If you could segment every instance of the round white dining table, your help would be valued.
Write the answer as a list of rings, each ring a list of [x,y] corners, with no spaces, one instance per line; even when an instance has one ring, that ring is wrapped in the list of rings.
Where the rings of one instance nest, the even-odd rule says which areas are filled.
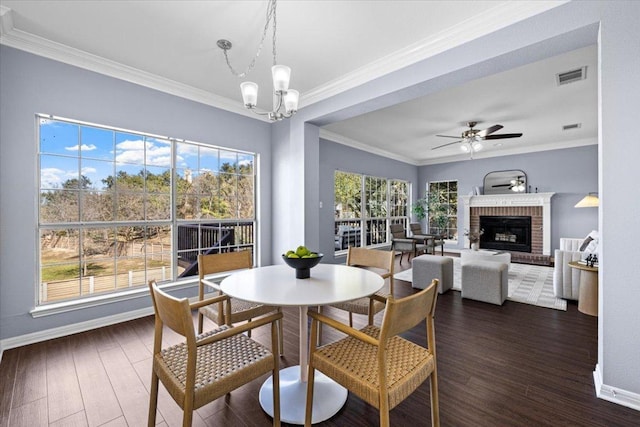
[[[286,265],[276,265],[254,268],[234,273],[222,280],[220,287],[225,294],[247,301],[277,306],[299,306],[299,357],[300,365],[285,368],[280,371],[280,387],[281,421],[293,424],[304,424],[306,397],[308,350],[308,333],[307,310],[308,306],[319,306],[352,300],[371,295],[383,287],[384,281],[380,275],[368,270],[344,265],[320,264],[311,269],[311,277],[306,279],[296,279],[296,270]],[[312,424],[324,421],[337,413],[346,401],[348,393],[346,389],[316,370],[314,386],[313,415]],[[259,398],[263,410],[273,417],[272,377],[269,377],[261,387]]]

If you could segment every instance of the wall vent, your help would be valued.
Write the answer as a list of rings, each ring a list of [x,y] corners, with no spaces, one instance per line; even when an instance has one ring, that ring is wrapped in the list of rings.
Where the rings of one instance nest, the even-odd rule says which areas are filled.
[[[586,79],[586,74],[587,66],[583,66],[583,67],[565,72],[556,74],[556,80],[558,85],[562,85]]]
[[[575,123],[573,124],[564,125],[562,128],[563,132],[564,131],[575,129],[577,129],[581,127],[581,123]]]

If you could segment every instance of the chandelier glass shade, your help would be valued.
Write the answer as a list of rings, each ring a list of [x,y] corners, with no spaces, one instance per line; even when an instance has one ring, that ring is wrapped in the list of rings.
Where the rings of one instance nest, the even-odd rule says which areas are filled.
[[[218,40],[217,44],[224,52],[227,65],[233,74],[242,78],[246,77],[253,68],[256,60],[260,53],[269,27],[271,23],[273,28],[272,43],[273,60],[272,73],[273,90],[275,96],[274,107],[272,111],[257,111],[258,88],[258,83],[247,81],[240,84],[244,107],[260,115],[266,115],[271,121],[275,121],[290,117],[298,111],[299,92],[297,90],[289,89],[289,85],[291,74],[291,68],[285,65],[277,64],[276,53],[276,8],[277,0],[269,0],[267,11],[266,21],[260,44],[254,57],[245,71],[240,73],[232,67],[228,56],[228,52],[232,46],[231,42],[224,39]]]

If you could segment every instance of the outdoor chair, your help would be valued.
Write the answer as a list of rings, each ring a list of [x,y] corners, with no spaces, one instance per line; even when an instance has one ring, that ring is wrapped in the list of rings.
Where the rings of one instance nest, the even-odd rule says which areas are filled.
[[[435,248],[439,245],[441,248],[441,255],[444,256],[444,240],[441,235],[429,234],[422,232],[422,227],[420,223],[410,223],[409,225],[412,236],[410,237],[427,245],[427,253],[435,254]]]
[[[419,243],[417,240],[407,237],[405,229],[402,224],[390,224],[389,226],[392,242],[392,251],[398,251],[401,253],[400,264],[402,264],[402,258],[404,253],[408,253],[408,259],[410,259],[412,253],[415,257],[420,252],[427,252],[427,245],[423,243]]]
[[[434,325],[434,315],[437,296],[437,282],[435,278],[426,289],[401,299],[388,299],[381,328],[369,325],[362,329],[357,330],[317,312],[308,312],[308,316],[312,319],[306,403],[305,426],[311,426],[315,370],[319,370],[380,411],[380,426],[389,426],[389,411],[410,395],[429,377],[430,380],[431,414],[432,426],[439,426],[439,412]],[[316,345],[320,322],[348,335],[338,341],[320,347]],[[412,342],[399,336],[404,332],[423,322],[426,318],[426,347]]]
[[[179,299],[172,297],[158,288],[156,282],[151,280],[149,286],[155,312],[155,328],[148,426],[155,427],[159,385],[160,380],[170,395],[183,410],[183,427],[191,426],[194,410],[268,373],[273,375],[274,426],[280,426],[279,361],[279,357],[261,344],[243,334],[255,327],[271,324],[271,345],[272,351],[277,345],[277,331],[276,322],[282,321],[282,313],[276,313],[236,327],[225,325],[201,335],[195,334],[191,310],[206,304],[218,303],[229,298],[224,295],[190,304],[187,298]],[[164,325],[184,337],[187,341],[162,349],[162,342]]]
[[[229,298],[213,304],[203,306],[199,309],[198,318],[198,333],[203,333],[203,321],[205,316],[220,326],[225,324],[232,325],[238,322],[246,321],[251,322],[254,318],[274,312],[282,312],[281,307],[271,306],[245,301],[235,298]],[[252,259],[250,250],[215,254],[198,255],[199,289],[199,300],[203,300],[205,296],[205,286],[209,286],[218,291],[218,295],[222,295],[219,285],[205,279],[205,275],[243,269],[252,268]],[[283,355],[283,328],[282,321],[279,321],[279,354]],[[250,329],[247,336],[252,337]]]

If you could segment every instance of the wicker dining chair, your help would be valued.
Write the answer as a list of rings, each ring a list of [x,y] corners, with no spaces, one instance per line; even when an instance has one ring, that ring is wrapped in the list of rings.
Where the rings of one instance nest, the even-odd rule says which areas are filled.
[[[439,412],[434,321],[434,315],[437,296],[437,279],[434,279],[428,287],[415,294],[399,299],[388,299],[381,327],[369,325],[362,329],[357,330],[317,312],[308,312],[308,316],[312,318],[305,422],[305,426],[311,426],[315,369],[320,371],[337,382],[380,411],[380,426],[389,426],[389,411],[405,399],[423,383],[426,379],[430,377],[431,419],[433,426],[439,426]],[[319,347],[315,344],[320,322],[347,335],[344,339]],[[426,319],[426,348],[398,336]]]
[[[394,281],[393,281],[395,254],[393,251],[387,251],[372,249],[353,247],[348,248],[346,263],[349,266],[354,266],[368,268],[380,274],[383,279],[389,283],[380,290],[371,296],[341,303],[335,303],[330,305],[331,307],[343,310],[349,312],[349,326],[353,326],[353,315],[354,313],[368,316],[368,324],[372,325],[375,314],[381,311],[385,308],[386,299],[394,294]]]
[[[274,426],[280,426],[279,363],[279,358],[270,350],[243,334],[250,329],[271,323],[271,349],[277,347],[277,321],[282,320],[282,313],[276,313],[236,327],[226,325],[196,336],[191,311],[205,304],[216,303],[229,297],[224,295],[190,304],[187,298],[177,299],[167,294],[158,288],[156,282],[151,280],[149,286],[155,312],[155,326],[151,389],[148,422],[149,427],[155,427],[159,384],[160,380],[171,396],[183,410],[183,427],[191,426],[194,410],[267,373],[273,374]],[[186,338],[186,341],[163,349],[162,343],[164,325]]]
[[[198,314],[198,333],[203,333],[203,321],[205,316],[220,326],[224,324],[230,325],[240,322],[246,321],[250,322],[255,318],[274,312],[282,312],[280,307],[265,305],[246,301],[235,298],[229,298],[225,302],[221,301],[217,303],[201,307]],[[243,269],[252,268],[253,264],[251,251],[238,251],[213,254],[198,254],[199,290],[199,300],[205,299],[205,286],[213,287],[222,296],[222,292],[218,285],[210,281],[204,283],[205,275]],[[279,354],[283,355],[283,323],[279,320]],[[247,336],[251,337],[250,329]]]

